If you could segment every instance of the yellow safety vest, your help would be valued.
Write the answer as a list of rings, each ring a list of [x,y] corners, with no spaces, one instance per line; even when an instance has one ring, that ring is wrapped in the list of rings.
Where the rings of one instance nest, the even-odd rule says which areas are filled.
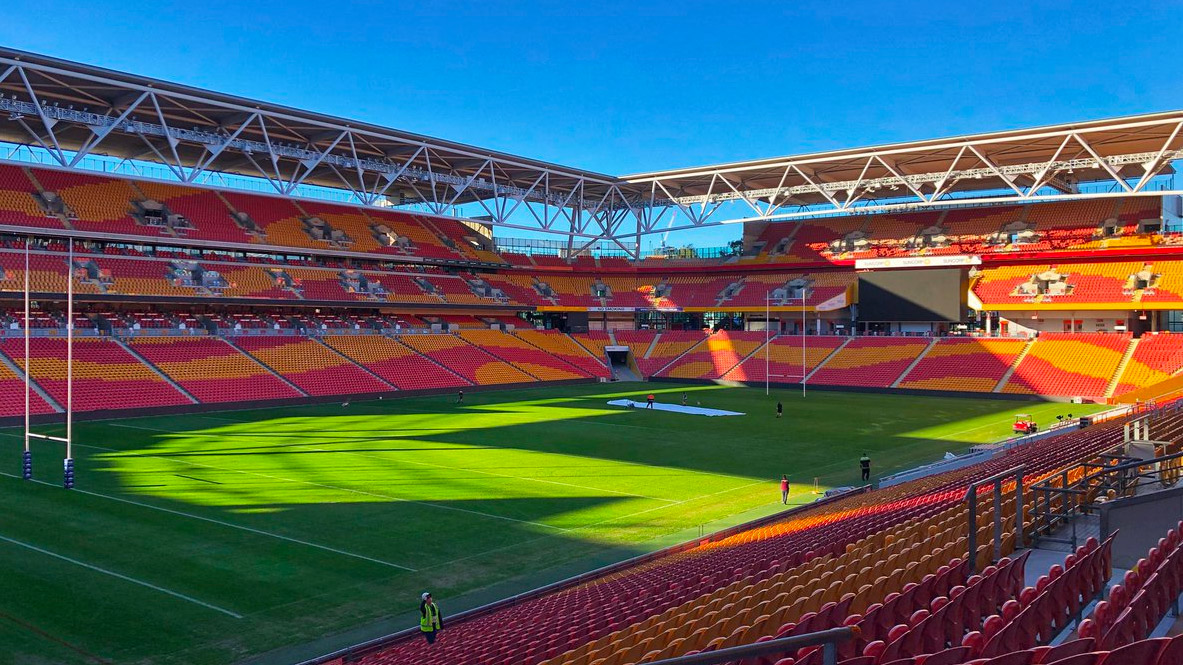
[[[430,632],[439,629],[440,625],[439,615],[440,615],[438,608],[434,603],[425,604],[424,611],[421,616],[420,627],[422,632]]]

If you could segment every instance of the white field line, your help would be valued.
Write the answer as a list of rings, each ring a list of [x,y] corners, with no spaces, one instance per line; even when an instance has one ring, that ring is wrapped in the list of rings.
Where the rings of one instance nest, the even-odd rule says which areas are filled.
[[[106,575],[157,591],[194,604],[199,605],[232,617],[236,619],[243,619],[242,615],[183,594],[125,575],[74,559],[27,543],[0,535],[0,540],[33,551]]]
[[[386,561],[275,533],[234,523],[145,503],[102,493],[80,489],[76,487],[72,491],[78,493],[128,504],[175,515],[211,523],[305,546],[382,565],[412,572],[416,569]],[[56,484],[34,479],[33,482],[52,487],[59,487]],[[20,480],[20,476],[0,471],[0,475]]]

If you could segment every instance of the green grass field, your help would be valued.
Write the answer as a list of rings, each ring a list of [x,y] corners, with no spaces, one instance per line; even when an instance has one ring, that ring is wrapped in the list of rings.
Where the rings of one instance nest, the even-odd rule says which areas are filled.
[[[869,451],[880,476],[1008,435],[1013,412],[1030,412],[1044,425],[1058,413],[1096,411],[1096,406],[845,393],[781,391],[665,384],[603,384],[469,394],[461,407],[449,396],[78,423],[76,429],[77,490],[60,489],[62,445],[38,441],[34,449],[37,484],[19,480],[20,430],[0,430],[0,501],[0,662],[215,664],[284,661],[412,625],[409,615],[421,590],[432,589],[446,614],[695,535],[782,509],[776,479],[785,472],[795,484],[792,503],[811,501],[815,476],[823,487],[854,484],[860,452]],[[618,396],[636,397],[653,389],[668,403],[689,392],[690,403],[744,412],[745,416],[715,418],[609,407],[605,402]],[[777,398],[785,403],[785,419],[772,418]]]

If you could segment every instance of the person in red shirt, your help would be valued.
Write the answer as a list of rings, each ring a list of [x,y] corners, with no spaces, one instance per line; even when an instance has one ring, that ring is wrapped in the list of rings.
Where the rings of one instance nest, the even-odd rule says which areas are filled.
[[[646,409],[653,409],[655,398],[655,394],[647,394],[647,404]]]
[[[787,506],[787,501],[790,489],[789,482],[787,479],[787,475],[782,475],[780,486],[782,497],[782,503]]]

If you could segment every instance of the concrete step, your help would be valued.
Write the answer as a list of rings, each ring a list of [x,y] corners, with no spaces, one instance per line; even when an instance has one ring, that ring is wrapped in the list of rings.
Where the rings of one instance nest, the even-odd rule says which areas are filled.
[[[996,393],[1000,393],[1005,385],[1010,379],[1019,365],[1029,352],[1035,342],[1034,338],[1028,340],[1026,344],[1014,361],[994,387],[991,392]]]

